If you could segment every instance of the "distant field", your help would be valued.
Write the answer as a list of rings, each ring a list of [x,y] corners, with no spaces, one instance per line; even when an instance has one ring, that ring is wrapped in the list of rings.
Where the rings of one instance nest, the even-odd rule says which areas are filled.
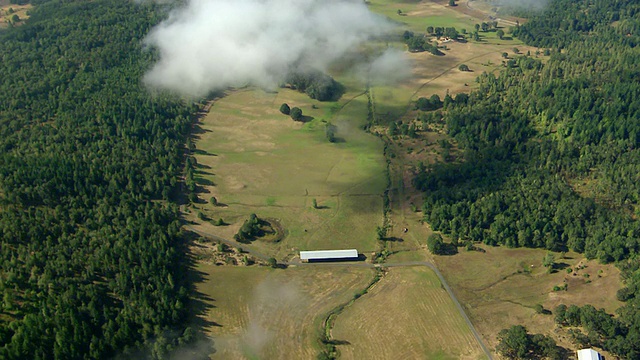
[[[484,72],[494,72],[502,66],[502,53],[506,52],[513,56],[513,48],[517,47],[522,55],[528,51],[535,55],[536,49],[524,46],[519,40],[511,38],[508,34],[502,40],[498,38],[495,31],[481,32],[480,33],[481,41],[453,42],[441,44],[442,56],[436,56],[426,52],[416,53],[406,53],[412,62],[411,77],[402,83],[391,86],[376,86],[371,89],[375,99],[376,114],[382,123],[405,116],[411,108],[411,102],[422,96],[427,97],[437,93],[442,99],[448,92],[452,96],[461,92],[469,93],[474,87],[475,78]],[[417,34],[425,34],[427,26],[455,27],[459,31],[465,28],[469,34],[474,30],[474,25],[489,20],[473,18],[461,10],[467,10],[465,2],[459,1],[457,7],[449,7],[446,1],[408,1],[372,0],[368,2],[370,9],[389,18],[398,24],[398,33],[408,29]],[[472,70],[469,72],[460,72],[457,67],[464,63]],[[396,47],[405,48],[404,44],[399,42],[390,44]],[[402,16],[397,13],[398,9],[402,10]],[[501,25],[503,30],[507,32],[507,28]],[[407,120],[411,117],[409,113]]]
[[[11,4],[7,1],[0,1],[0,28],[4,28],[10,26],[10,23],[14,23],[14,25],[20,25],[25,20],[30,17],[26,14],[33,6],[30,4],[23,5]],[[19,20],[15,24],[13,20],[14,16],[17,16]]]
[[[319,266],[294,268],[283,270],[276,270],[264,267],[217,267],[210,265],[201,265],[196,269],[206,274],[205,280],[197,284],[197,292],[201,295],[209,298],[208,302],[213,306],[200,315],[202,322],[214,322],[218,325],[210,324],[203,329],[214,339],[215,353],[211,355],[211,359],[314,359],[321,349],[318,342],[324,318],[331,309],[351,299],[355,293],[365,288],[374,275],[373,270],[365,268],[352,268]]]
[[[455,27],[459,29],[465,28],[470,31],[476,21],[469,16],[463,14],[445,5],[430,1],[417,1],[407,0],[403,1],[383,0],[368,0],[370,10],[383,15],[395,22],[405,26],[415,32],[424,32],[427,26],[442,26]],[[398,14],[398,10],[401,10],[402,14]]]
[[[587,261],[581,254],[567,253],[565,260],[560,258],[560,254],[556,254],[557,263],[564,269],[549,275],[541,262],[547,251],[534,249],[512,249],[497,247],[485,247],[486,253],[461,251],[457,256],[437,257],[437,264],[476,326],[491,347],[495,347],[497,333],[502,329],[518,324],[524,324],[532,332],[555,336],[560,345],[570,346],[565,333],[552,331],[555,327],[552,315],[537,314],[533,308],[537,304],[543,305],[545,309],[552,310],[560,303],[582,305],[591,304],[597,308],[605,308],[610,314],[622,304],[616,300],[616,291],[621,287],[619,270],[612,265],[603,265],[593,261]],[[565,279],[568,286],[567,291],[553,291],[553,287],[565,285]],[[579,265],[586,265],[586,268],[577,270]],[[574,269],[572,273],[567,272],[567,268]]]
[[[341,354],[341,359],[485,359],[482,350],[435,274],[430,269],[423,267],[391,268],[380,282],[369,292],[338,316],[332,334],[334,340],[348,342],[338,347]]]

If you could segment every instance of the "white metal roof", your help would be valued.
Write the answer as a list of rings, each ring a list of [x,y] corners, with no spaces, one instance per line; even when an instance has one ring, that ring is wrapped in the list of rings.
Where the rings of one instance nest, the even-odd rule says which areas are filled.
[[[599,360],[601,359],[600,354],[596,351],[592,349],[581,349],[583,350],[578,350],[577,355],[578,353],[578,360]]]
[[[333,259],[339,259],[356,258],[358,257],[358,253],[356,249],[348,249],[344,250],[329,250],[307,251],[300,251],[300,260],[310,260]]]

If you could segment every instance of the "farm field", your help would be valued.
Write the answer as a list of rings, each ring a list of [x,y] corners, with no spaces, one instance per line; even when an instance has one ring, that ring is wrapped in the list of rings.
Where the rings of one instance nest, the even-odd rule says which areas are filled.
[[[390,268],[387,273],[369,292],[338,316],[332,334],[335,340],[347,343],[338,347],[342,359],[393,359],[484,359],[485,355],[435,274],[426,267]]]
[[[324,318],[331,309],[351,299],[355,293],[365,288],[375,274],[372,269],[323,266],[289,268],[284,270],[261,267],[217,267],[210,265],[199,265],[197,271],[207,274],[205,280],[198,284],[196,291],[214,305],[200,315],[202,323],[208,324],[204,329],[213,339],[216,352],[211,355],[211,359],[313,359],[321,350],[319,340]]]
[[[273,93],[250,89],[233,92],[216,101],[202,124],[196,140],[198,170],[196,181],[203,186],[202,201],[214,195],[222,205],[196,204],[197,210],[216,218],[222,218],[231,225],[212,229],[208,222],[203,225],[230,239],[252,212],[263,218],[274,219],[285,229],[286,235],[281,242],[264,244],[256,240],[253,245],[282,258],[291,253],[292,249],[307,250],[341,247],[352,247],[364,252],[376,250],[375,225],[382,222],[382,195],[386,184],[381,140],[361,130],[366,121],[367,103],[365,96],[347,92],[340,103],[320,103],[309,99],[303,94],[286,89]],[[306,123],[295,122],[277,110],[282,103],[300,107],[305,115],[314,119]],[[337,143],[330,143],[324,136],[324,119],[330,120],[337,128]],[[318,209],[312,207],[313,199],[317,201]]]
[[[436,263],[487,344],[493,349],[496,344],[496,336],[500,330],[518,324],[525,324],[530,333],[541,333],[554,336],[560,346],[572,347],[565,329],[556,328],[552,315],[538,314],[534,309],[535,304],[540,304],[547,310],[552,311],[559,304],[592,305],[597,308],[603,308],[612,313],[623,304],[616,299],[616,292],[621,286],[619,270],[612,265],[603,265],[595,261],[586,260],[582,254],[568,252],[563,259],[560,254],[556,254],[558,271],[550,275],[542,265],[542,260],[547,252],[543,250],[531,249],[511,249],[499,247],[484,247],[486,253],[464,251],[454,256],[437,257]],[[553,291],[554,286],[561,287],[567,283],[567,290]]]
[[[417,118],[412,104],[418,98],[472,91],[475,78],[483,72],[497,72],[503,65],[503,53],[535,53],[536,49],[524,47],[518,40],[500,40],[491,32],[481,33],[482,41],[454,42],[442,44],[443,57],[425,53],[408,53],[410,76],[396,84],[374,84],[370,88],[346,66],[337,65],[332,74],[347,90],[338,102],[319,102],[302,93],[286,88],[274,91],[252,88],[231,90],[214,100],[208,114],[200,119],[193,132],[194,153],[199,201],[185,209],[185,217],[194,229],[230,240],[251,213],[276,225],[281,232],[275,241],[256,240],[241,247],[285,262],[294,261],[298,250],[355,248],[371,262],[371,254],[384,248],[389,252],[386,262],[397,265],[435,260],[425,247],[426,239],[432,232],[429,226],[421,221],[420,196],[411,185],[411,169],[420,162],[429,163],[441,160],[439,142],[446,135],[436,132],[423,132],[418,139],[395,138],[387,150],[395,153],[394,158],[384,158],[386,127],[391,121],[411,122]],[[281,358],[283,354],[296,354],[291,358],[312,358],[321,350],[318,341],[322,321],[329,311],[352,298],[355,293],[364,289],[373,276],[372,269],[352,267],[303,266],[277,270],[260,267],[214,266],[203,262],[197,266],[206,279],[197,285],[198,290],[212,307],[200,315],[203,325],[206,333],[215,339],[215,358]],[[486,355],[435,274],[426,267],[395,267],[366,294],[335,317],[332,339],[349,343],[338,347],[341,358],[397,358],[462,359],[484,359]],[[429,1],[402,3],[374,0],[369,3],[371,9],[405,25],[404,29],[423,33],[428,25],[472,29],[477,20],[442,3]],[[306,121],[296,122],[278,110],[283,103],[302,109]],[[383,210],[383,195],[387,186],[387,168],[389,172],[391,206],[385,220]],[[376,225],[389,224],[387,244],[376,240]],[[337,127],[337,142],[331,143],[324,137],[327,122]],[[494,347],[495,337],[491,330],[482,330],[486,340]],[[369,117],[374,121],[373,134],[363,131]],[[304,299],[304,306],[281,297],[294,292],[294,300]],[[386,45],[405,50],[405,45],[397,40]],[[464,63],[472,70],[464,73],[457,68]],[[379,314],[386,314],[395,321],[381,321]],[[444,264],[442,269],[445,274],[456,271]],[[224,219],[225,226],[214,226],[217,219]],[[264,291],[283,288],[283,294]],[[208,201],[212,196],[218,201],[216,207]],[[457,294],[460,283],[451,280]],[[407,16],[396,15],[399,6]],[[336,283],[347,284],[343,289],[335,287]],[[370,46],[380,48],[380,42]],[[258,303],[263,299],[271,304]]]

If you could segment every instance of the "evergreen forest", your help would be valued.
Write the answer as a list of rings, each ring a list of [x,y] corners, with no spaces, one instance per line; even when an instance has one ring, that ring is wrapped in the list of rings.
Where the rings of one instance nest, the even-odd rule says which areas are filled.
[[[625,286],[617,296],[626,303],[614,317],[592,308],[576,309],[572,318],[557,317],[559,324],[582,326],[585,333],[574,331],[576,343],[601,347],[624,359],[640,359],[640,221],[640,148],[640,4],[633,0],[552,0],[544,11],[527,13],[529,21],[512,29],[512,33],[528,45],[539,47],[542,51],[514,56],[498,74],[484,73],[478,78],[479,88],[470,94],[466,102],[448,102],[443,111],[447,131],[457,144],[461,160],[420,167],[414,179],[415,186],[424,191],[424,219],[438,230],[463,243],[482,242],[489,245],[541,248],[557,251],[573,250],[605,263],[615,262],[623,271]]]
[[[154,52],[142,48],[142,37],[166,15],[166,8],[151,2],[139,4],[126,0],[34,0],[27,24],[4,30],[0,33],[0,93],[0,292],[2,296],[0,318],[0,359],[88,359],[161,357],[175,347],[193,337],[192,329],[184,327],[189,292],[178,207],[171,199],[179,189],[186,138],[196,108],[174,97],[150,93],[139,81],[154,59]]]

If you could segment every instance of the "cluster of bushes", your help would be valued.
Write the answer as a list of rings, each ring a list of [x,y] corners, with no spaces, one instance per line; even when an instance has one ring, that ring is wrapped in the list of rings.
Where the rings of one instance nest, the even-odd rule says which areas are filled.
[[[311,71],[291,72],[284,81],[293,88],[305,93],[313,99],[321,101],[335,101],[339,99],[344,92],[344,87],[330,76],[317,70],[309,70]]]
[[[541,334],[529,334],[524,326],[517,325],[507,329],[502,329],[498,335],[499,343],[496,348],[497,352],[507,359],[540,359],[544,358],[554,360],[564,358],[560,348],[556,344],[552,338]]]
[[[426,40],[424,36],[420,35],[416,36],[413,32],[409,31],[404,31],[403,37],[405,44],[407,44],[409,51],[414,52],[420,52],[427,51],[435,55],[444,55],[438,48],[437,46],[432,44]]]
[[[427,246],[429,250],[432,254],[439,255],[452,255],[458,252],[456,245],[451,243],[445,243],[441,235],[436,233],[431,235],[427,239]]]
[[[436,110],[442,108],[443,104],[438,94],[433,94],[430,98],[420,97],[416,102],[415,108],[424,111],[429,111]]]
[[[264,232],[262,228],[265,222],[257,217],[256,214],[252,213],[249,219],[245,221],[239,230],[234,236],[234,240],[241,242],[247,242],[264,235]]]

